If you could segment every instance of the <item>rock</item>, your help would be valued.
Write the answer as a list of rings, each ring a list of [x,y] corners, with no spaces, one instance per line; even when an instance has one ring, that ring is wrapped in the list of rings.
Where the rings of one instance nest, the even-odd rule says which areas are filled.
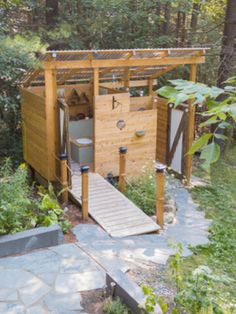
[[[165,214],[164,212],[164,223],[169,224],[173,223],[175,216],[174,214],[170,212],[166,212]]]
[[[168,204],[164,206],[164,211],[168,213],[172,213],[175,214],[176,212],[176,206]]]

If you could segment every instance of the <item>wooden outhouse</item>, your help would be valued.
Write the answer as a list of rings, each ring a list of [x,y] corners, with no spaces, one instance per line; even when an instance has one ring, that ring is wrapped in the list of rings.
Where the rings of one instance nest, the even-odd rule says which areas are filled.
[[[185,154],[192,144],[194,133],[194,107],[190,104],[184,104],[174,109],[165,99],[158,97],[154,91],[159,77],[183,65],[188,65],[190,74],[189,79],[195,81],[197,64],[204,63],[205,59],[205,49],[199,48],[165,49],[96,50],[60,51],[48,51],[41,58],[41,69],[28,71],[22,82],[21,94],[22,98],[22,120],[24,159],[35,171],[48,181],[57,181],[60,174],[58,158],[63,153],[67,154],[69,168],[85,164],[89,164],[92,171],[104,176],[111,172],[114,176],[118,175],[118,148],[124,146],[128,148],[128,156],[129,162],[127,169],[128,174],[133,175],[149,161],[157,160],[166,164],[189,179],[191,174],[191,156]]]

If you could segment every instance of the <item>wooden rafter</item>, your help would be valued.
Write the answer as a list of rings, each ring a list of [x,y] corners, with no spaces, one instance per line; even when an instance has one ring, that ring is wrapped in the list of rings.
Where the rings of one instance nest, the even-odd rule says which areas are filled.
[[[44,71],[41,69],[37,69],[39,70],[36,70],[33,72],[27,77],[26,78],[23,82],[24,83],[22,83],[24,87],[28,87],[30,84],[34,79],[35,78],[42,72]]]
[[[159,70],[156,72],[151,76],[150,75],[150,79],[153,79],[159,77],[168,72],[171,71],[181,65],[173,65],[175,66],[171,66],[164,69]]]
[[[74,69],[70,70],[60,77],[57,83],[59,84],[57,85],[62,85],[72,76],[80,71],[80,69]]]

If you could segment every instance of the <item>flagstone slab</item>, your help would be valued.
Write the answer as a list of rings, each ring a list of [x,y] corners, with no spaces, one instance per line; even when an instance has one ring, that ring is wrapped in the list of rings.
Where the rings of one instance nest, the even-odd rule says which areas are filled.
[[[69,293],[85,291],[97,289],[106,287],[105,286],[105,272],[99,271],[87,271],[87,272],[72,274],[59,274],[56,279],[55,286],[55,291],[59,293]]]
[[[82,306],[81,305],[81,301],[82,299],[80,293],[70,293],[66,294],[62,293],[51,292],[44,298],[44,302],[49,310],[58,313],[60,313],[68,311],[76,311],[83,310]]]
[[[33,285],[31,282],[31,284],[23,288],[19,289],[19,295],[20,299],[24,304],[25,306],[29,306],[37,302],[38,301],[51,290],[51,288],[40,280],[37,280]]]

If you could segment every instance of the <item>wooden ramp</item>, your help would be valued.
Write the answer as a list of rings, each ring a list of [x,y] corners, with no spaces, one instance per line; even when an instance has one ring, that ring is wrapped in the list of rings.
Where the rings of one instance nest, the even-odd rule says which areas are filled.
[[[160,228],[157,224],[132,202],[121,193],[101,176],[96,173],[89,173],[89,213],[93,219],[107,231],[112,237],[122,237],[153,232],[159,230]],[[70,192],[75,199],[79,202],[81,202],[81,176],[77,175],[72,177],[72,188]]]

